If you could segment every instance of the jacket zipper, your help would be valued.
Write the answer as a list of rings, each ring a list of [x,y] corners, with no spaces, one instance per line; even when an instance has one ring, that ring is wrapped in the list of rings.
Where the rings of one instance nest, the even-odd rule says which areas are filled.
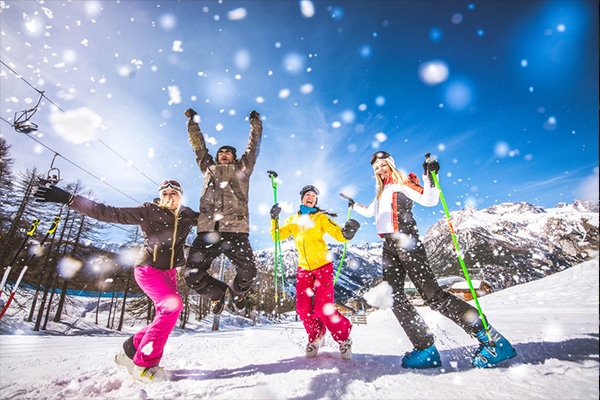
[[[178,223],[179,219],[178,216],[178,212],[174,212],[174,219],[175,219],[173,231],[172,242],[171,251],[170,264],[170,268],[171,270],[174,266],[174,256],[175,252],[176,238],[178,227]]]

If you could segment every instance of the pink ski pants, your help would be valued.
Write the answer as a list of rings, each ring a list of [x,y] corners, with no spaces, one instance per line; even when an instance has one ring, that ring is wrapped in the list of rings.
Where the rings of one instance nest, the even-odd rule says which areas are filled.
[[[299,317],[303,323],[310,343],[318,338],[324,336],[327,329],[331,334],[334,340],[338,342],[345,341],[349,337],[352,326],[349,320],[345,317],[335,308],[334,299],[333,270],[333,263],[328,263],[317,269],[309,271],[299,267],[297,271],[296,294],[296,309]]]
[[[136,281],[140,287],[153,302],[155,307],[156,313],[154,320],[134,335],[133,344],[137,350],[133,360],[136,365],[143,367],[152,367],[159,364],[163,354],[164,348],[169,336],[176,324],[183,307],[182,300],[177,288],[177,269],[162,270],[149,266],[134,267],[134,274]]]

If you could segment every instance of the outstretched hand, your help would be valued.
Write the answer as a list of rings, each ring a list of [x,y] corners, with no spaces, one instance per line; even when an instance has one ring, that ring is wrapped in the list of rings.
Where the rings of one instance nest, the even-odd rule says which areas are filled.
[[[37,202],[53,202],[65,204],[69,204],[75,195],[63,190],[56,186],[53,185],[49,187],[43,186],[39,186],[34,194],[35,200]]]
[[[435,186],[431,173],[435,173],[437,177],[439,172],[440,168],[439,162],[435,159],[433,158],[427,157],[425,162],[423,164],[424,176],[425,174],[428,178],[430,182],[430,186],[433,187]]]
[[[254,110],[250,112],[249,117],[250,120],[255,119],[261,120],[260,119],[260,114],[256,111]]]
[[[278,204],[274,204],[271,209],[270,212],[271,219],[277,220],[278,219],[281,212],[281,208]]]
[[[197,116],[197,112],[191,108],[189,108],[184,112],[185,116],[189,118],[193,118],[196,114]]]
[[[344,194],[345,193],[340,193],[340,196],[348,201],[348,207],[351,208],[355,205],[355,201],[350,197]]]
[[[342,229],[342,234],[345,239],[350,240],[354,237],[360,226],[359,222],[353,219],[349,219],[345,224],[343,228]]]

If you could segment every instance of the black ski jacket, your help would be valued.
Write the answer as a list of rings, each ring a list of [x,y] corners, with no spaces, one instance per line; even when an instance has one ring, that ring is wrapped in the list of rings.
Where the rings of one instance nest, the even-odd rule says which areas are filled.
[[[76,194],[69,207],[92,218],[105,222],[132,225],[139,225],[143,233],[144,243],[135,262],[135,266],[142,266],[149,265],[157,269],[166,270],[185,265],[184,245],[192,227],[197,223],[198,213],[187,207],[182,206],[177,214],[170,210],[160,207],[154,203],[146,203],[138,207],[128,207],[118,208],[98,203]]]

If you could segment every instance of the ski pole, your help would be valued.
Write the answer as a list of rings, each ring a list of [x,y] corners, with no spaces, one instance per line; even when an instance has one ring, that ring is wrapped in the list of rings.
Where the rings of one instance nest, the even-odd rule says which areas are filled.
[[[37,218],[33,218],[32,223],[29,229],[26,234],[26,236],[12,259],[9,264],[10,265],[14,264],[16,261],[18,257],[20,252],[22,251],[30,237],[34,237],[33,236],[38,227],[41,221]]]
[[[0,297],[2,293],[4,286],[9,274],[13,264],[15,263],[21,251],[22,251],[30,237],[33,236],[40,222],[39,218],[34,218],[30,227],[26,234],[26,236],[22,242],[14,256],[8,265],[3,277],[0,287]]]
[[[281,285],[282,297],[285,301],[284,279],[284,275],[282,261],[281,243],[279,231],[279,221],[278,217],[275,221],[275,229],[274,252],[274,275],[275,297],[275,302],[279,301],[278,300],[278,295],[277,291],[278,279],[279,279],[278,274],[279,273],[281,277]],[[277,183],[275,179],[279,176],[275,171],[271,170],[266,171],[271,179],[271,182],[273,190],[274,204],[278,204],[277,197]]]
[[[473,287],[470,277],[463,259],[456,234],[452,223],[451,218],[437,175],[434,171],[431,171],[431,175],[433,179],[435,186],[438,190],[440,199],[442,203],[456,253],[464,275],[466,279],[480,317],[484,327],[491,341],[492,340],[487,322],[480,306],[476,292]]]
[[[22,279],[24,275],[28,268],[28,264],[36,257],[35,251],[27,261],[25,265],[20,273],[18,278],[10,294],[6,303],[0,312],[0,320],[8,309],[14,297]],[[60,222],[61,218],[60,216],[55,216],[53,221],[51,225],[46,234],[38,246],[43,246],[43,245],[50,235],[55,233],[58,227],[58,223]],[[34,229],[32,224],[32,229],[28,233],[28,235],[31,231],[32,236],[39,223],[38,219]]]
[[[5,284],[9,274],[11,270],[11,266],[9,264],[5,270],[2,280],[0,284],[0,296],[1,296]]]
[[[2,318],[8,309],[14,297],[20,283],[27,269],[27,264],[22,270],[10,294],[6,303],[0,312],[0,319]]]
[[[344,242],[343,249],[342,257],[341,258],[339,264],[334,280],[334,285],[335,285],[341,270],[346,253],[347,249],[347,242]],[[340,196],[345,199],[349,201],[349,204],[347,217],[347,221],[349,220],[351,215],[352,207],[350,204],[351,198],[346,195],[340,192]]]

